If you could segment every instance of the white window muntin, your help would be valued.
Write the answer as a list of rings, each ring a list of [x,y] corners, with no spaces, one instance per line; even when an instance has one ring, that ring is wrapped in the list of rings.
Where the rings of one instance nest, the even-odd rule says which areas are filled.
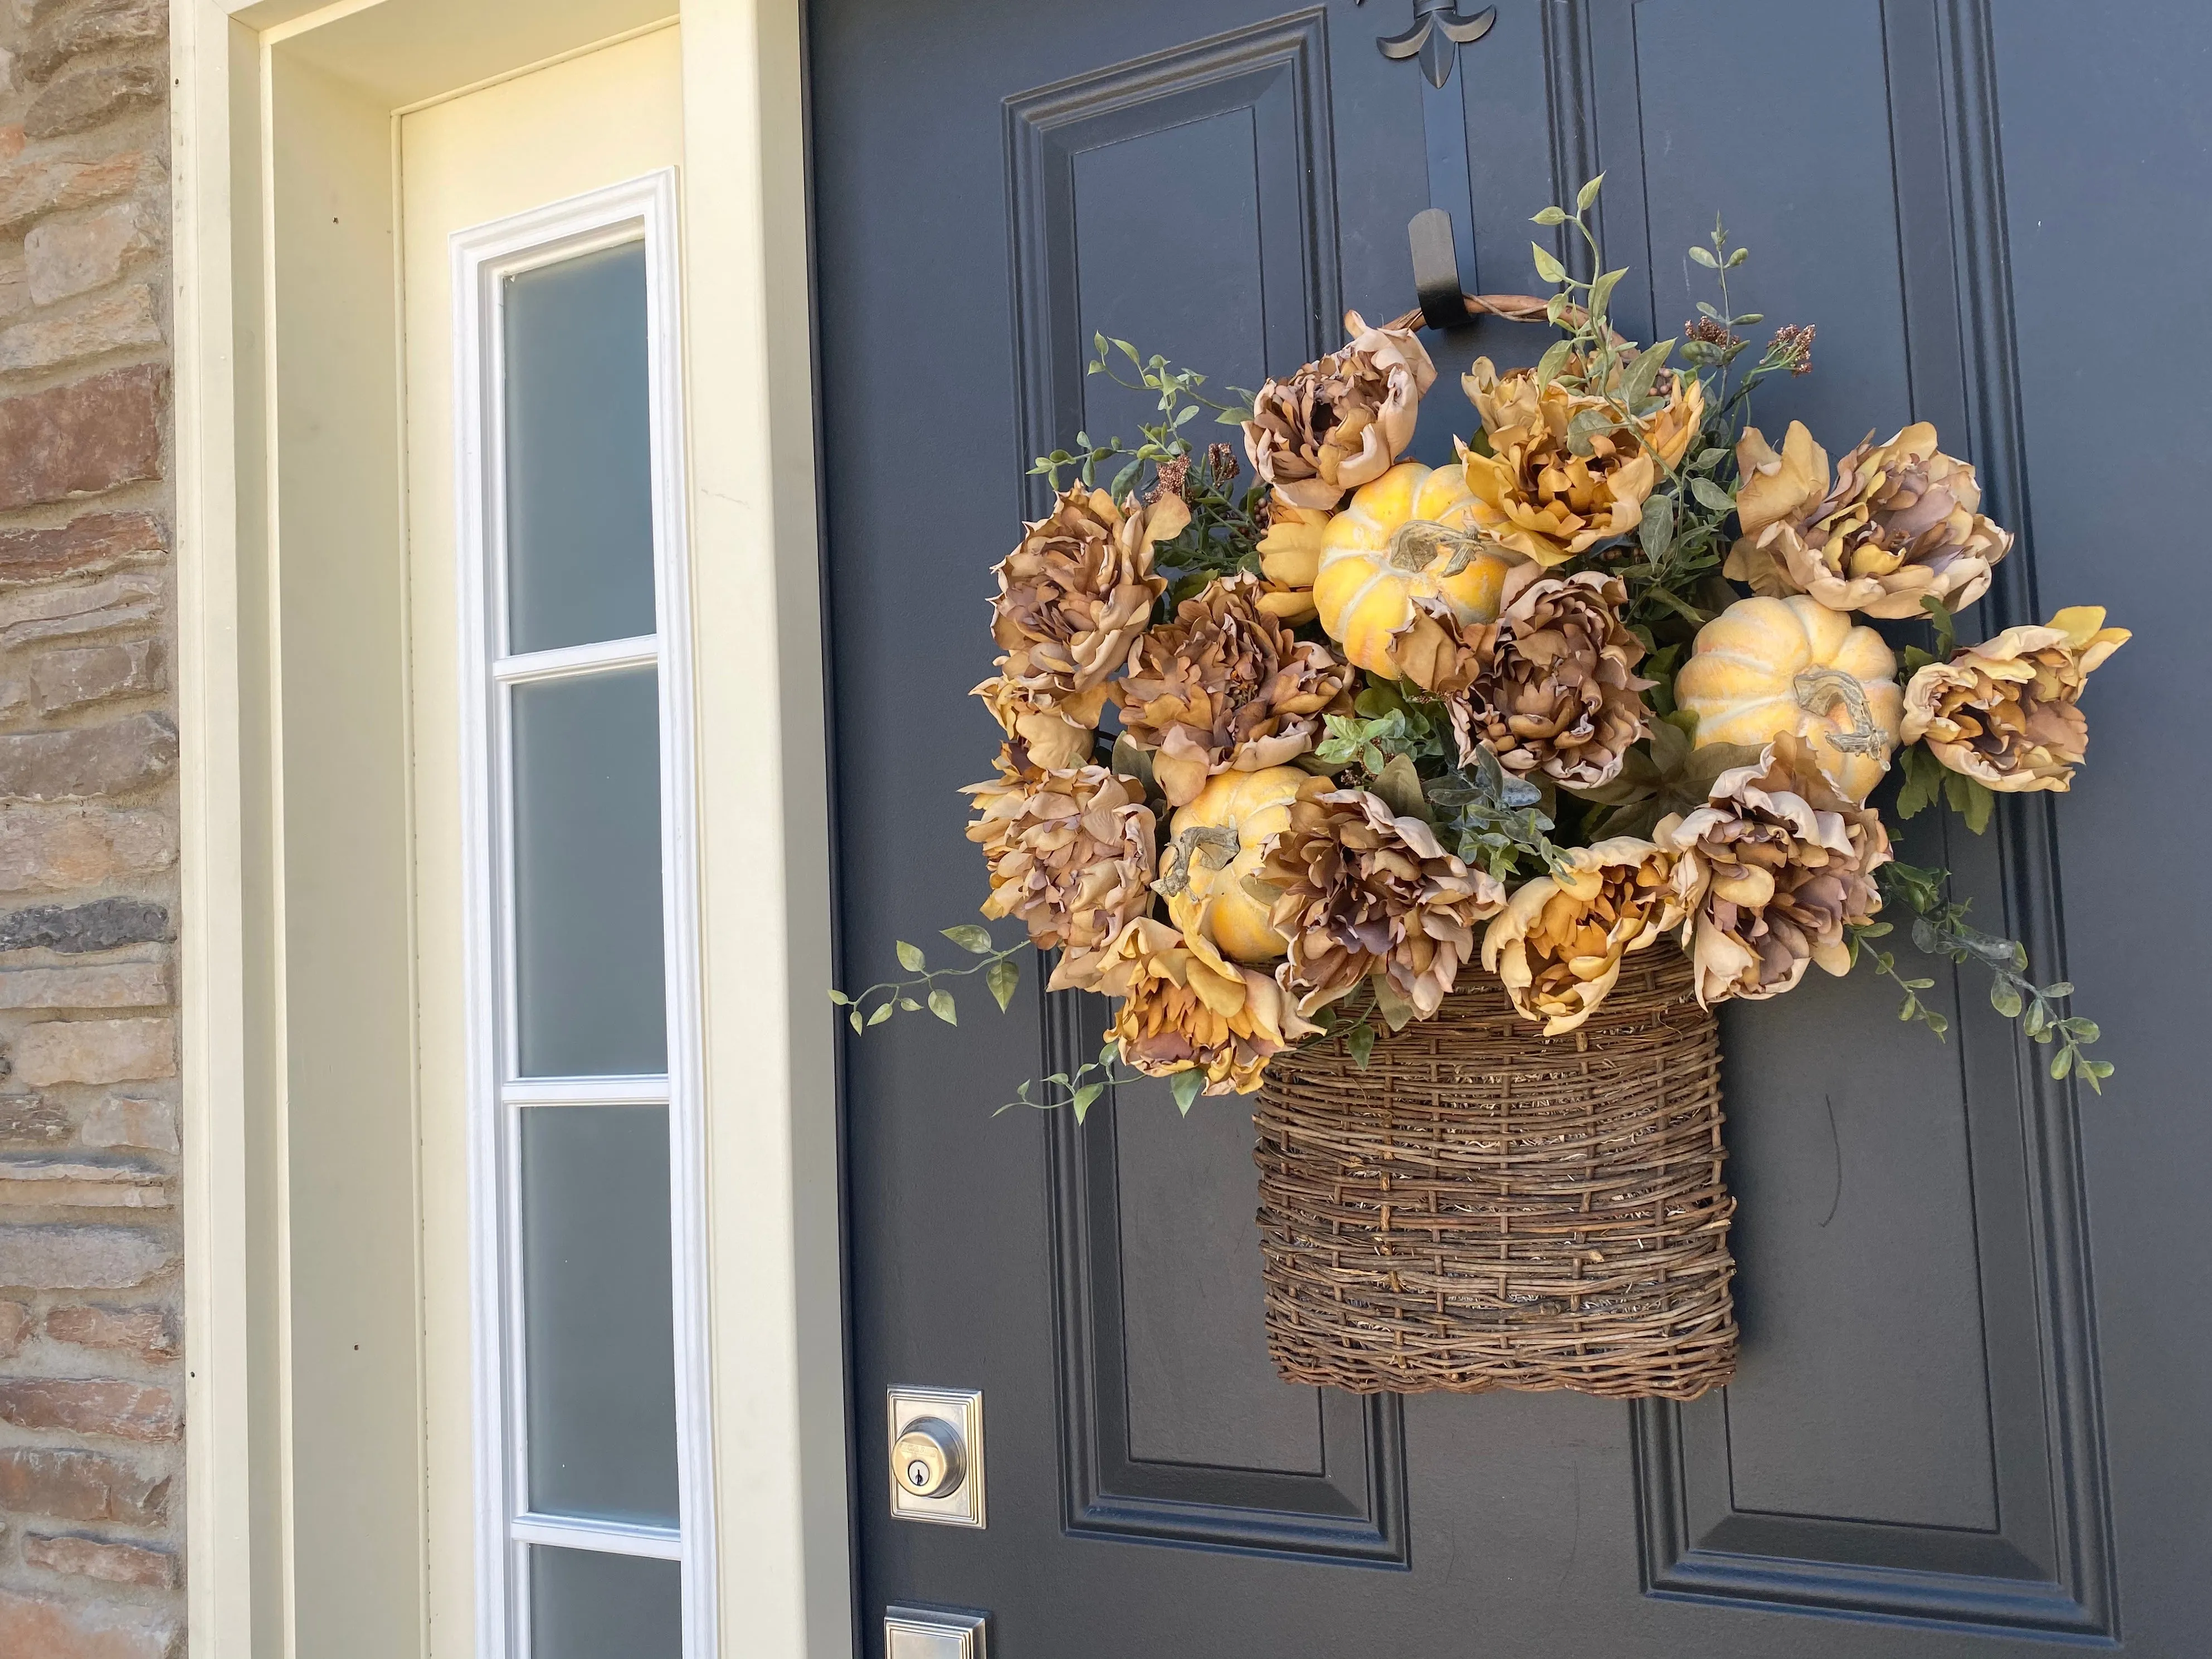
[[[532,1544],[674,1560],[682,1565],[685,1654],[705,1659],[714,1649],[711,1492],[705,1335],[703,1169],[688,565],[683,467],[676,175],[668,169],[454,234],[457,551],[460,578],[465,942],[470,1123],[479,1651],[490,1659],[526,1659],[531,1650],[526,1552]],[[519,1113],[562,1105],[665,1105],[669,1133],[678,1514],[677,1528],[533,1514],[527,1508]],[[512,688],[649,665],[656,671],[667,1073],[660,1076],[522,1079],[516,981]],[[641,240],[645,251],[655,632],[651,635],[508,655],[503,278],[597,251]]]

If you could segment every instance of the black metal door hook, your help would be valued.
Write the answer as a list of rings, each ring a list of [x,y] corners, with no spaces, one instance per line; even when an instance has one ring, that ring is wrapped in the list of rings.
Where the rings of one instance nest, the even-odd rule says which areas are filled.
[[[1442,330],[1462,325],[1469,320],[1458,264],[1452,219],[1446,210],[1431,207],[1415,215],[1409,223],[1409,237],[1417,301],[1426,328]]]

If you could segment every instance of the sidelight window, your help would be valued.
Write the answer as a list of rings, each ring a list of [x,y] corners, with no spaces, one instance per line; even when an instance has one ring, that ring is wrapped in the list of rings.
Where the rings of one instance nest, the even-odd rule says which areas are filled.
[[[665,173],[455,235],[465,761],[469,789],[481,1651],[513,1659],[678,1659],[709,1651],[694,906],[688,827],[691,820],[672,182]]]

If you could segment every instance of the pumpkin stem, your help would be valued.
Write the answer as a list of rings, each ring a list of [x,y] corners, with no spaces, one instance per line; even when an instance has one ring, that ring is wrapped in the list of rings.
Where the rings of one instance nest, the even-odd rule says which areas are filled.
[[[1410,573],[1426,572],[1441,557],[1449,555],[1449,566],[1438,574],[1447,576],[1458,574],[1485,550],[1486,539],[1478,533],[1454,529],[1432,521],[1414,520],[1400,526],[1391,535],[1384,556],[1393,568]]]
[[[1162,875],[1152,884],[1155,890],[1166,896],[1177,896],[1188,890],[1194,859],[1209,869],[1221,869],[1234,860],[1241,849],[1241,840],[1236,830],[1217,826],[1194,826],[1182,832],[1170,842],[1162,860]]]
[[[1796,675],[1792,682],[1796,701],[1808,714],[1825,714],[1841,704],[1851,720],[1851,728],[1830,740],[1838,751],[1880,757],[1887,750],[1887,733],[1873,715],[1863,685],[1854,677],[1832,665],[1807,669]]]

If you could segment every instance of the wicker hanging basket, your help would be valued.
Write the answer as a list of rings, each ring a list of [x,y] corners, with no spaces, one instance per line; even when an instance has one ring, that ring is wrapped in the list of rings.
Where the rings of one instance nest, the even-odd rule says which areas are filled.
[[[1723,1185],[1717,1028],[1694,999],[1689,963],[1668,942],[1629,957],[1615,988],[1579,1031],[1547,1039],[1512,1011],[1494,980],[1466,981],[1436,1015],[1377,1043],[1364,1071],[1337,1042],[1281,1054],[1269,1066],[1255,1112],[1267,1329],[1272,1358],[1285,1379],[1365,1393],[1564,1389],[1616,1398],[1692,1399],[1730,1379],[1737,1351],[1728,1234],[1734,1202]]]

